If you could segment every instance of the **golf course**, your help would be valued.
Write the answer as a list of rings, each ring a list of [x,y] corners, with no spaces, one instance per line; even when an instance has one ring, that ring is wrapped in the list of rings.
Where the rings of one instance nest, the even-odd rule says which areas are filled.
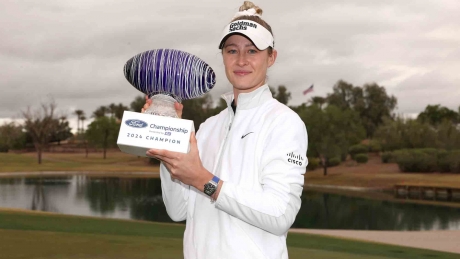
[[[184,225],[123,220],[104,219],[87,217],[79,217],[53,214],[49,213],[1,209],[0,214],[0,239],[1,249],[0,258],[11,259],[28,258],[32,259],[45,258],[67,259],[84,258],[112,259],[123,258],[182,258],[182,237],[184,229]],[[350,259],[355,258],[381,259],[390,258],[426,258],[451,259],[458,258],[458,255],[428,250],[417,249],[328,237],[317,235],[288,233],[288,249],[290,258],[315,258],[319,259],[334,258]]]
[[[182,237],[185,226],[181,224],[163,223],[78,216],[6,208],[0,210],[0,240],[1,248],[0,258],[162,258],[182,258]],[[108,152],[107,159],[103,159],[100,153],[90,153],[87,158],[84,154],[44,153],[42,165],[37,165],[34,153],[16,154],[0,154],[0,177],[5,178],[18,177],[27,175],[34,176],[70,174],[103,175],[121,177],[158,178],[158,166],[149,164],[148,158],[135,157],[116,151]],[[330,237],[318,234],[289,233],[287,241],[290,258],[452,258],[458,258],[458,254],[390,245],[373,242],[359,241],[355,239]],[[311,184],[317,186],[342,186],[366,188],[387,188],[393,184],[403,181],[433,181],[434,176],[425,174],[399,174],[394,164],[382,164],[374,157],[368,164],[356,166],[342,165],[331,169],[328,176],[321,176],[321,169],[306,173],[306,185]],[[458,184],[458,177],[447,175],[445,178],[437,177],[438,183],[443,184],[448,182]],[[381,185],[376,185],[375,176],[371,172],[378,173]],[[355,195],[365,196],[367,192],[359,192]]]

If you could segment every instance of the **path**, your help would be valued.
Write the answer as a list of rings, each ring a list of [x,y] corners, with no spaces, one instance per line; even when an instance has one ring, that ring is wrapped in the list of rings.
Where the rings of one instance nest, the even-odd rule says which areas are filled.
[[[370,241],[395,245],[418,248],[434,250],[455,253],[460,253],[460,230],[421,231],[371,231],[349,230],[328,230],[306,229],[291,229],[290,232],[315,234],[352,239]]]

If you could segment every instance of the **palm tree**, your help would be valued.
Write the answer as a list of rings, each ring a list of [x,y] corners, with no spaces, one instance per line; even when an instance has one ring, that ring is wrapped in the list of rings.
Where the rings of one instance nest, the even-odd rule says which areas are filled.
[[[104,117],[107,112],[108,112],[108,108],[105,106],[101,106],[96,110],[94,111],[92,117],[97,118]]]
[[[108,107],[108,109],[110,113],[112,118],[113,118],[114,114],[115,114],[117,109],[117,105],[113,103],[111,103]]]
[[[80,119],[82,123],[81,127],[81,131],[83,134],[85,130],[84,129],[84,121],[86,120],[86,116],[82,115],[80,118]]]
[[[80,127],[80,123],[79,125],[80,121],[82,115],[83,117],[84,113],[82,110],[76,110],[75,109],[74,114],[77,115],[77,134],[79,133]]]
[[[125,107],[122,103],[118,103],[120,104],[116,105],[115,114],[115,118],[119,121],[121,121],[122,117],[123,117],[124,111],[128,111],[129,109],[126,105]]]
[[[85,134],[84,121],[86,120],[86,116],[82,115],[80,119],[82,123],[82,127],[81,127],[83,135],[83,139],[85,147],[85,156],[87,159],[88,155],[88,147]]]

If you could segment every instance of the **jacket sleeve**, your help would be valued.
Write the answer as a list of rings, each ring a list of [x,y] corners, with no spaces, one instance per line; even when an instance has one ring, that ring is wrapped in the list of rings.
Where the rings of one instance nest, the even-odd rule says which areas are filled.
[[[305,125],[297,115],[278,116],[270,126],[262,152],[260,163],[259,181],[262,186],[261,191],[242,188],[231,182],[224,182],[216,202],[216,207],[241,220],[276,235],[284,235],[292,225],[300,208],[304,181],[304,176],[308,162],[306,155],[308,140]]]
[[[170,218],[174,221],[182,221],[186,219],[187,213],[187,206],[190,188],[189,186],[184,184],[177,180],[172,180],[169,172],[167,168],[161,162],[160,169],[160,173],[162,193],[163,200],[168,214]]]

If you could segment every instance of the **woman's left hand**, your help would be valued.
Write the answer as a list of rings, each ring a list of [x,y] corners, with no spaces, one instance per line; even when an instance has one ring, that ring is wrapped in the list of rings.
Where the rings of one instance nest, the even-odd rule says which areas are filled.
[[[202,192],[206,183],[213,178],[213,175],[203,167],[200,159],[195,132],[192,132],[190,139],[190,151],[187,153],[174,152],[166,150],[151,149],[146,152],[147,156],[156,158],[162,161],[169,171],[172,178],[177,179],[183,183],[195,187]]]

